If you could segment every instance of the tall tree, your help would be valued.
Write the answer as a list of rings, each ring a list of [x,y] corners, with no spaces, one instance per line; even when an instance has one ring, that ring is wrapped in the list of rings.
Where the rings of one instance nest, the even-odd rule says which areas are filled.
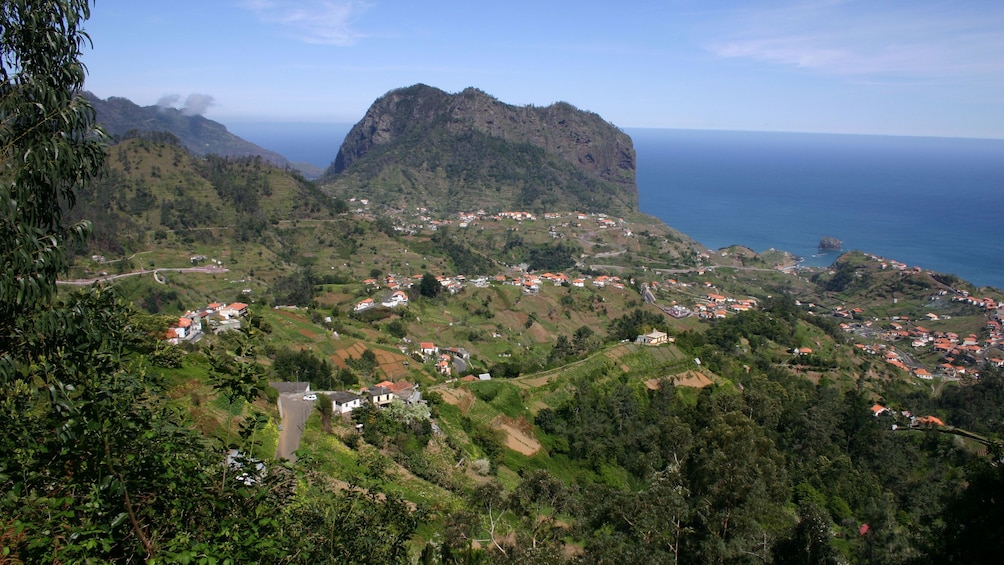
[[[221,483],[223,467],[216,453],[158,393],[156,384],[129,359],[145,335],[130,324],[130,310],[109,289],[89,289],[57,301],[55,278],[67,268],[67,244],[86,235],[88,225],[63,226],[63,211],[73,205],[74,190],[98,174],[104,155],[93,111],[80,95],[85,72],[78,56],[88,39],[81,26],[90,13],[85,0],[11,0],[0,5],[0,231],[0,461],[0,551],[6,561],[31,563],[184,561],[186,557],[256,556],[246,561],[283,561],[281,556],[250,537],[234,540],[230,534],[238,523],[251,524],[256,539],[282,539],[274,524],[254,519],[264,506],[272,505],[263,488],[239,489],[235,481]]]
[[[755,555],[766,561],[773,541],[772,526],[780,521],[787,493],[783,460],[773,443],[753,421],[738,412],[730,412],[713,419],[710,426],[699,433],[683,470],[695,498],[693,527],[695,531],[693,553],[703,563],[729,563],[744,555]]]
[[[82,240],[90,228],[86,222],[67,227],[62,224],[63,209],[74,206],[74,190],[98,174],[104,160],[101,130],[96,126],[94,110],[81,95],[85,72],[79,60],[82,46],[90,40],[81,27],[90,14],[87,0],[10,1],[0,7],[0,146],[0,290],[0,371],[7,379],[28,360],[19,336],[30,330],[35,316],[54,296],[56,276],[66,269],[68,243]]]
[[[430,273],[425,273],[420,281],[419,290],[421,296],[429,298],[433,298],[439,295],[442,289],[441,283],[437,280],[435,276]]]

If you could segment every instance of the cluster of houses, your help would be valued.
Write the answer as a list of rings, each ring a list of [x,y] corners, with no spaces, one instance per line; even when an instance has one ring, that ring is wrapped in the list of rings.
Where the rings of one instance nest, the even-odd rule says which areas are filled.
[[[511,220],[518,223],[539,221],[539,217],[531,212],[523,211],[505,211],[494,213],[487,212],[483,209],[479,209],[473,212],[458,212],[455,218],[433,218],[425,207],[415,208],[415,222],[396,225],[394,230],[414,235],[420,230],[436,231],[443,227],[453,225],[462,228],[467,228],[481,221],[496,221]],[[582,221],[595,220],[597,227],[601,229],[622,228],[624,235],[629,237],[633,235],[622,218],[614,219],[603,213],[559,212],[544,212],[543,220],[559,222],[565,219],[564,228],[569,226],[582,227]]]
[[[933,331],[919,324],[948,320],[952,316],[930,312],[926,313],[921,320],[914,320],[907,316],[893,316],[887,324],[880,328],[875,320],[863,320],[858,323],[841,322],[840,327],[845,331],[888,342],[909,342],[915,351],[940,353],[940,363],[931,370],[913,363],[904,362],[903,357],[891,347],[881,344],[870,344],[856,343],[855,347],[868,353],[882,355],[887,363],[922,379],[930,379],[936,377],[957,378],[969,375],[978,376],[978,371],[972,368],[986,362],[999,367],[1004,366],[1004,332],[1002,328],[1002,305],[992,298],[971,296],[966,290],[942,289],[929,298],[933,302],[944,300],[950,295],[953,302],[960,302],[978,309],[986,314],[986,338],[980,338],[974,333],[964,337],[949,331]],[[836,317],[852,320],[861,320],[865,314],[862,308],[839,307],[833,310]],[[870,255],[871,259],[879,261],[884,269],[890,267],[897,270],[908,270],[905,264]]]
[[[758,301],[754,298],[736,298],[713,292],[714,288],[711,282],[706,281],[702,284],[693,285],[670,278],[663,281],[654,281],[641,285],[650,289],[653,293],[661,289],[697,287],[703,286],[702,294],[695,301],[693,309],[679,304],[674,300],[670,306],[657,305],[665,314],[675,318],[685,318],[696,314],[702,319],[722,319],[731,314],[757,309]],[[704,274],[704,270],[697,273]]]
[[[369,387],[354,391],[344,390],[323,392],[319,391],[311,391],[309,382],[270,382],[269,385],[281,394],[303,395],[304,400],[317,401],[324,394],[331,400],[334,414],[347,414],[360,407],[367,402],[379,407],[387,406],[396,400],[409,404],[424,403],[418,385],[404,380],[400,380],[396,382],[384,381]]]
[[[987,322],[992,327],[996,327],[997,337],[992,336],[981,342],[976,333],[963,337],[953,332],[932,332],[920,326],[916,327],[909,331],[901,330],[901,333],[906,333],[913,338],[912,345],[916,349],[930,348],[941,354],[944,362],[938,367],[941,371],[952,376],[959,372],[964,374],[965,368],[953,364],[960,361],[973,365],[982,361],[986,361],[999,367],[1004,365],[1004,352],[1000,348],[1002,342],[999,334],[1000,330],[1000,320],[992,319]]]
[[[214,302],[197,311],[190,311],[179,317],[173,325],[165,331],[165,339],[168,343],[176,345],[182,342],[197,342],[202,336],[205,329],[210,329],[215,333],[241,328],[241,320],[248,312],[248,304],[237,302],[229,304]]]
[[[425,361],[434,361],[435,371],[445,377],[450,377],[453,373],[454,368],[458,364],[458,358],[462,368],[466,368],[470,358],[470,354],[466,349],[459,347],[450,347],[441,349],[432,342],[420,342],[419,346],[418,353]]]
[[[906,363],[903,356],[893,347],[884,344],[862,343],[854,343],[855,348],[865,353],[882,356],[883,360],[888,364],[921,379],[929,380],[937,376],[952,378],[963,376],[967,371],[966,367],[952,364],[948,362],[939,365],[936,374],[922,366],[911,366]],[[957,339],[956,335],[950,333],[932,332],[920,326],[910,329],[897,322],[892,322],[889,329],[885,330],[878,334],[880,338],[886,341],[896,341],[906,339],[913,339],[912,343],[916,348],[932,336],[939,336],[932,339]],[[853,331],[855,327],[843,322],[840,327],[845,331]],[[863,325],[871,326],[873,322],[867,321]]]
[[[910,428],[931,427],[946,427],[946,424],[938,417],[929,415],[925,416],[915,416],[909,411],[896,411],[883,406],[880,404],[875,404],[870,409],[874,417],[878,417],[883,415],[890,416],[898,419],[901,418],[908,420]],[[892,429],[898,429],[899,425],[893,424]]]
[[[703,319],[718,319],[725,318],[730,312],[735,313],[742,312],[755,309],[758,303],[754,298],[737,299],[714,293],[708,293],[706,296],[706,302],[701,302],[696,305],[697,315]]]
[[[988,297],[981,298],[977,298],[969,295],[968,292],[963,291],[953,296],[952,300],[966,303],[983,309],[988,312],[995,312],[1002,306],[993,299]]]
[[[878,262],[881,269],[892,269],[898,271],[904,271],[911,270],[911,268],[905,263],[895,260],[887,259],[877,255],[865,253],[865,256],[874,261]],[[914,266],[912,269],[914,272],[923,272],[922,268],[918,266]]]
[[[422,403],[421,393],[417,385],[403,380],[395,382],[384,381],[356,392],[348,391],[335,391],[326,394],[331,400],[334,414],[346,414],[362,406],[365,401],[379,407],[383,407],[392,403],[396,399],[407,404]]]
[[[882,356],[887,363],[922,379],[931,379],[937,376],[952,378],[962,377],[970,373],[978,375],[975,371],[966,367],[985,361],[997,366],[1004,366],[1004,351],[1000,350],[1001,343],[991,338],[982,343],[974,333],[964,337],[952,332],[933,331],[919,325],[907,326],[903,317],[899,317],[897,321],[892,322],[877,335],[884,341],[910,341],[912,347],[917,350],[932,350],[941,354],[943,362],[938,365],[934,373],[921,366],[910,366],[903,361],[903,356],[893,348],[883,344],[856,343],[855,347],[864,352]],[[843,322],[840,327],[846,331],[853,331],[854,327]],[[873,322],[867,321],[863,325],[871,326]],[[990,319],[999,326],[1000,320]]]
[[[362,281],[368,291],[377,291],[385,286],[388,291],[380,300],[368,297],[357,302],[353,308],[354,312],[361,312],[377,306],[382,306],[388,308],[394,308],[408,305],[409,299],[406,289],[410,289],[424,277],[419,274],[404,278],[392,274],[384,278],[384,286],[377,280],[372,278]],[[435,277],[445,291],[451,294],[456,294],[463,290],[468,281],[464,275],[458,275],[451,277],[440,275]]]
[[[377,306],[378,305],[388,308],[395,308],[399,306],[406,306],[410,302],[406,292],[399,290],[393,291],[379,302],[370,297],[368,297],[356,303],[353,309],[357,313]]]
[[[599,288],[610,287],[623,290],[626,286],[619,276],[600,275],[589,279],[582,277],[571,278],[563,273],[552,273],[548,272],[539,275],[530,273],[524,273],[510,278],[500,274],[493,279],[497,282],[503,284],[509,284],[521,287],[525,294],[536,294],[543,285],[549,283],[555,286],[562,286],[567,285],[580,288],[586,287],[587,281],[594,287]]]
[[[563,286],[584,287],[588,284],[596,288],[606,288],[625,289],[625,283],[619,276],[600,275],[595,277],[579,277],[573,278],[563,273],[544,273],[539,275],[531,273],[521,272],[511,276],[501,274],[493,277],[480,277],[469,281],[464,275],[447,276],[439,275],[435,277],[448,294],[457,294],[470,284],[478,288],[488,287],[491,283],[515,285],[523,289],[525,294],[537,294],[542,286],[549,283],[555,286]],[[379,306],[390,308],[409,305],[408,293],[403,289],[412,288],[422,275],[402,279],[395,275],[388,275],[383,284],[375,278],[365,279],[363,283],[368,291],[376,291],[385,287],[390,291],[381,298],[367,297],[357,302],[353,308],[353,312],[361,312]]]

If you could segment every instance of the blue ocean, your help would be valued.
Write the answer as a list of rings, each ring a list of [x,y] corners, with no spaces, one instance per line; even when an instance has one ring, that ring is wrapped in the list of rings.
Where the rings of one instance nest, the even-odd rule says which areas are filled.
[[[786,250],[806,258],[807,266],[831,265],[836,255],[814,257],[819,240],[826,235],[842,240],[845,250],[860,250],[939,272],[955,274],[974,284],[1004,289],[1004,140],[652,129],[630,129],[637,155],[637,177],[641,209],[713,249],[740,243],[759,252],[771,248]]]
[[[286,122],[232,122],[226,124],[227,129],[232,133],[246,140],[284,156],[288,161],[308,163],[325,170],[334,160],[340,147],[353,124],[335,123]]]
[[[819,239],[827,235],[841,240],[845,250],[860,250],[923,268],[956,275],[976,285],[1004,288],[1004,140],[627,128],[637,152],[637,178],[641,211],[655,216],[713,250],[738,243],[760,252],[774,247],[804,257],[806,266],[831,265],[837,254],[816,256]],[[332,161],[352,124],[234,124],[229,128],[239,136],[298,161],[325,167]]]

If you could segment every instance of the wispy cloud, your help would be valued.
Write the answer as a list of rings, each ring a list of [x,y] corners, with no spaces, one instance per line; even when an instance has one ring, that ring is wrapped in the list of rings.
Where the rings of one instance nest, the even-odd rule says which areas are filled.
[[[206,94],[194,93],[190,94],[186,97],[183,105],[179,109],[178,104],[181,99],[181,95],[176,93],[162,95],[155,104],[162,109],[173,108],[181,111],[184,115],[188,116],[203,115],[211,107],[215,105],[215,100],[213,96]]]
[[[251,11],[263,22],[279,25],[284,28],[295,38],[306,43],[345,46],[351,46],[366,36],[352,27],[356,18],[370,8],[372,3],[361,0],[245,0],[242,4],[245,8]]]
[[[827,2],[810,6],[802,5],[739,15],[729,31],[710,43],[709,50],[722,57],[747,59],[824,73],[860,77],[891,77],[901,79],[928,80],[960,76],[1004,78],[1004,36],[999,30],[1004,28],[1004,11],[989,3],[981,9],[963,10],[952,4],[953,12],[945,11],[941,5],[919,0],[889,9],[876,7],[884,5],[870,2]]]

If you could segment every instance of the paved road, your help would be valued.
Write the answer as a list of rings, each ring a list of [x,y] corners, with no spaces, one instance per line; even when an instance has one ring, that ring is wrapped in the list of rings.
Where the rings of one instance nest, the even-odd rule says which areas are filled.
[[[314,408],[316,401],[303,401],[304,393],[287,393],[279,395],[278,404],[282,428],[280,432],[277,450],[277,459],[285,458],[295,463],[296,459],[295,452],[298,448],[307,419]]]
[[[642,295],[646,302],[651,304],[655,302],[655,298],[647,284],[642,284]]]

